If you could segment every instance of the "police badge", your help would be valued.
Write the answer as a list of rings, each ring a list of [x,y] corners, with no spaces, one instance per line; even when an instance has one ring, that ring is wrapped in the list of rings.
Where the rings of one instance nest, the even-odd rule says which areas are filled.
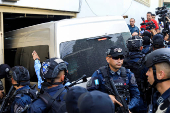
[[[42,63],[42,67],[41,71],[43,75],[47,73],[49,69],[48,66],[49,68],[50,64],[49,62],[44,62]]]

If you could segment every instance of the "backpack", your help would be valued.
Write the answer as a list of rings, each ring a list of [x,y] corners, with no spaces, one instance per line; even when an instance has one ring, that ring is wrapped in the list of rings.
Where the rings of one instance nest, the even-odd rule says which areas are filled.
[[[13,97],[22,97],[23,95],[27,95],[31,97],[31,103],[36,100],[37,100],[38,94],[38,92],[36,88],[35,89],[36,84],[32,86],[30,86],[30,89],[24,89],[19,91],[15,93],[14,93]],[[22,111],[18,112],[20,113],[27,113],[27,109],[29,108],[31,104],[27,105],[25,107]]]
[[[62,88],[60,89],[55,93],[53,97],[49,95],[45,90],[42,95],[41,93],[39,96],[39,98],[40,98],[44,101],[47,106],[46,109],[42,112],[45,113],[65,113],[66,111],[66,105],[64,101],[57,100],[56,98],[60,96],[65,89],[66,88]]]

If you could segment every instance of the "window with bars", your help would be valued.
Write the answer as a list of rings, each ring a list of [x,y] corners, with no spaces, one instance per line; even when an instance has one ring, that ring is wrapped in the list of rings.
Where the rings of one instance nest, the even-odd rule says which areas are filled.
[[[148,6],[146,7],[150,7],[150,0],[134,0],[142,4]]]

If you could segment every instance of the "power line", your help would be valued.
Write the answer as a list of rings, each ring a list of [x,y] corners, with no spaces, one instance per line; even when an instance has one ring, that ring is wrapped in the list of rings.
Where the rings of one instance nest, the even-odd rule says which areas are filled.
[[[125,13],[124,12],[122,16],[129,10],[132,4],[133,0],[132,0],[130,5],[128,9],[127,9]]]
[[[93,11],[86,0],[85,1],[87,4],[92,13],[96,16],[97,16]]]

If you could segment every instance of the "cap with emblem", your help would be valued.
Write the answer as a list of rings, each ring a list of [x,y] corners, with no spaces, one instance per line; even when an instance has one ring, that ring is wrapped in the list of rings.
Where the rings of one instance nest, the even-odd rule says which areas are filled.
[[[41,70],[41,76],[44,80],[44,78],[47,79],[53,79],[57,77],[60,71],[64,70],[66,73],[67,69],[67,66],[65,62],[61,59],[55,58],[52,58],[48,59],[42,63]]]
[[[1,64],[0,67],[0,79],[7,77],[8,73],[9,75],[10,66],[6,64]]]
[[[122,48],[116,47],[118,46],[114,46],[110,48],[109,48],[107,52],[106,51],[107,55],[111,55],[112,57],[123,56],[123,53]]]

